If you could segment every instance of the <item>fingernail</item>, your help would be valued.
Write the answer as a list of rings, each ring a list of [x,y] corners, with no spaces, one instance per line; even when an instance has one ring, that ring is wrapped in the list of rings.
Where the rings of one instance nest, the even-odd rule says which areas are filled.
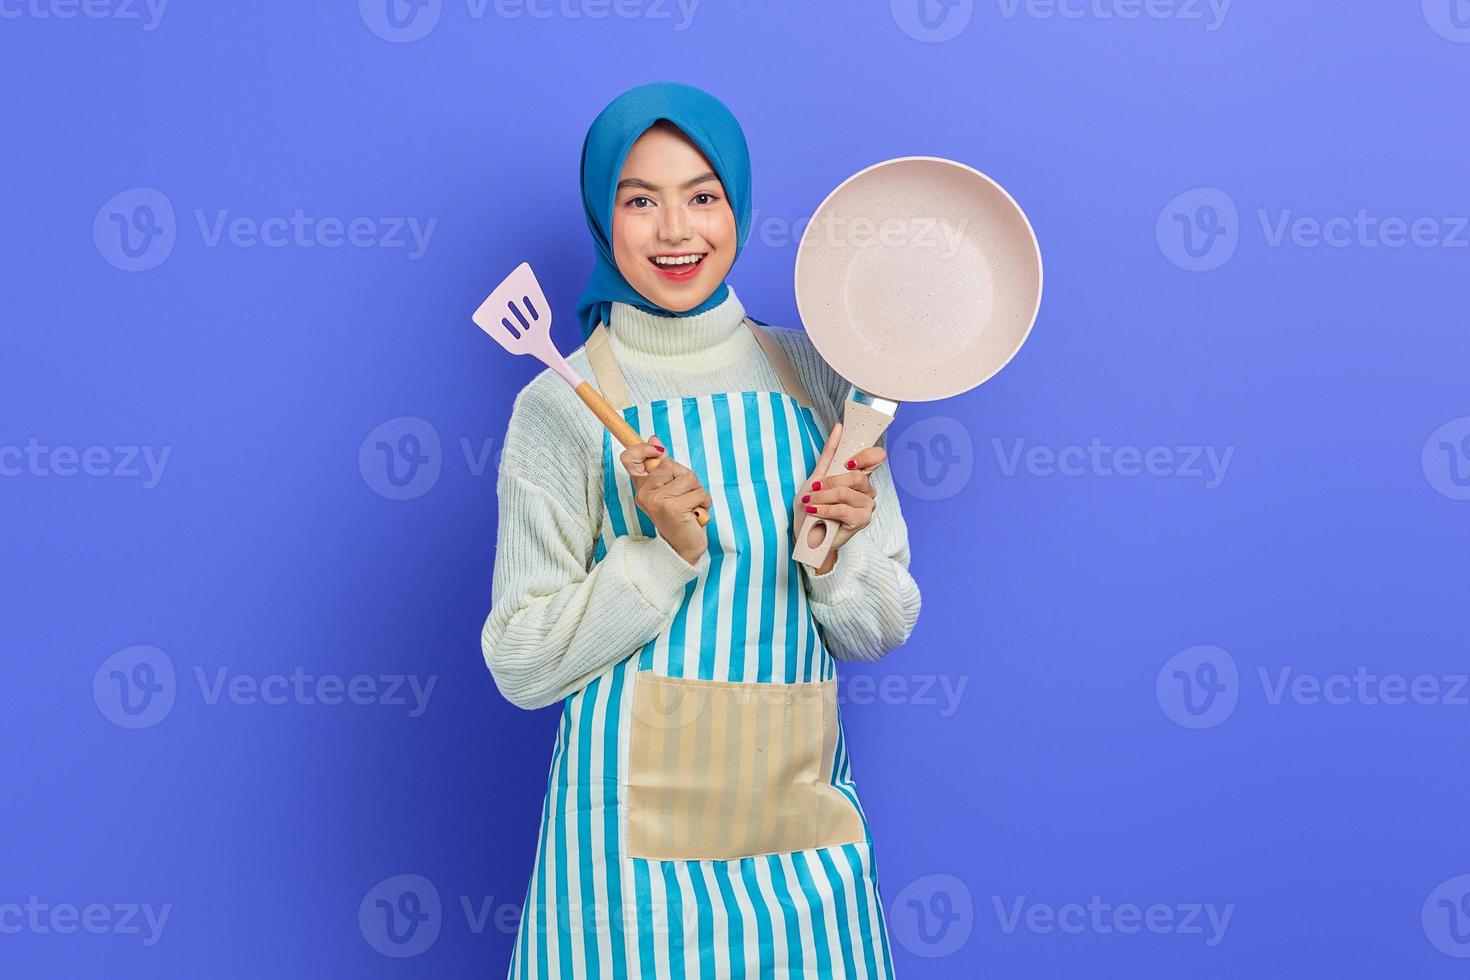
[[[815,491],[820,490],[822,485],[820,481],[814,481],[811,488]]]
[[[816,513],[818,509],[814,506],[807,506],[805,509],[807,513]]]
[[[846,464],[847,468],[852,469],[856,467],[855,460],[849,459]]]
[[[810,495],[808,494],[802,496],[802,503],[806,503],[810,501]]]
[[[665,447],[660,446],[656,445],[655,447],[660,453],[664,453],[665,451]]]

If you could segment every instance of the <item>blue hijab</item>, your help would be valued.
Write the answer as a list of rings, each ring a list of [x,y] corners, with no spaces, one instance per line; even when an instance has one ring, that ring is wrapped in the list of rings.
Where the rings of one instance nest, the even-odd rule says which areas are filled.
[[[652,303],[634,289],[617,268],[611,245],[612,213],[616,196],[616,185],[624,162],[635,141],[657,120],[667,120],[679,128],[706,156],[723,185],[737,223],[736,258],[748,236],[751,214],[751,177],[747,144],[738,121],[720,100],[696,87],[674,82],[656,82],[634,87],[610,102],[594,120],[584,142],[581,164],[581,187],[586,219],[597,249],[596,262],[588,284],[578,301],[577,314],[585,337],[609,318],[612,301],[625,303],[652,314],[678,317],[699,314],[725,301],[729,288],[723,281],[704,302],[686,311],[672,311]]]

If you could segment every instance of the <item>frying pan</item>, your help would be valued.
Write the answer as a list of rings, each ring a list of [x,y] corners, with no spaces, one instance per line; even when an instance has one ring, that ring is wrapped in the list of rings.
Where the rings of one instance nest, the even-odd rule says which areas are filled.
[[[1009,362],[1027,338],[1038,312],[1042,288],[1042,261],[1035,233],[1021,208],[999,184],[976,169],[945,157],[911,156],[878,162],[848,177],[826,197],[803,232],[795,265],[795,292],[800,317],[811,341],[828,364],[853,386],[845,402],[841,436],[827,476],[845,471],[845,461],[875,443],[892,421],[899,402],[937,400],[958,395],[987,381]],[[831,551],[839,522],[808,515],[797,534],[794,558],[819,569]]]

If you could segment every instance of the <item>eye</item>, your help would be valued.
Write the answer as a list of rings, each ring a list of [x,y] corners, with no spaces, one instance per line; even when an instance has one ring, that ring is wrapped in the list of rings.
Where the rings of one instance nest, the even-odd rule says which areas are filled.
[[[640,195],[630,198],[625,204],[636,209],[642,209],[643,205],[641,205],[637,202],[647,202],[648,205],[652,205],[652,199],[646,196]]]
[[[694,196],[693,203],[700,204],[711,204],[718,200],[717,196],[709,192],[700,192]]]

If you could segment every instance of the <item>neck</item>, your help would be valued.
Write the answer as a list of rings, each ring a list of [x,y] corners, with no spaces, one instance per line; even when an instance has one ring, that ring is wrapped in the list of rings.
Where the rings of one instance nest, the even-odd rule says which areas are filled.
[[[753,338],[748,330],[741,326],[746,311],[731,286],[725,301],[701,313],[688,316],[668,316],[649,313],[620,302],[613,302],[608,329],[618,345],[619,354],[627,354],[629,360],[652,364],[696,358],[700,360],[725,361],[744,351]]]

